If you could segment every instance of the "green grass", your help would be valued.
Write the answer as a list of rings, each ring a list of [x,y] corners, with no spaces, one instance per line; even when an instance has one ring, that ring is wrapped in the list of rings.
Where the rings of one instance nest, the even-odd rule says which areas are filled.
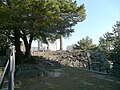
[[[115,81],[111,81],[105,80],[107,78],[103,78],[101,79],[99,74],[91,73],[93,72],[83,70],[81,69],[66,67],[62,67],[63,73],[61,77],[54,78],[52,77],[47,76],[43,77],[34,77],[21,79],[22,83],[22,87],[18,89],[14,89],[17,90],[120,90],[120,84],[115,82],[117,82],[114,78],[110,78],[114,80]],[[92,75],[96,76],[97,77],[92,77]],[[117,78],[116,80],[118,80]]]
[[[0,67],[0,73],[3,72],[3,67]]]

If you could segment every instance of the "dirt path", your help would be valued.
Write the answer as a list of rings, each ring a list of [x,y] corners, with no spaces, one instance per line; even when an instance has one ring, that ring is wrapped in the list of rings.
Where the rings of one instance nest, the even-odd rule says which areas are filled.
[[[106,78],[106,76],[87,71],[79,69],[67,67],[63,67],[62,69],[63,71],[62,75],[60,77],[56,77],[44,76],[45,77],[36,76],[38,77],[24,78],[18,80],[21,81],[22,85],[20,88],[16,88],[15,90],[120,90],[120,83],[118,79],[114,78]]]

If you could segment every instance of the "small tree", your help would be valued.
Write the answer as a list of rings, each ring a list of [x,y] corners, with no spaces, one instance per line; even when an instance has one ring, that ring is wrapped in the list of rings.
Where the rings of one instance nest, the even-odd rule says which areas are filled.
[[[92,43],[92,39],[87,36],[86,38],[82,38],[82,40],[78,41],[77,44],[75,44],[73,48],[76,50],[82,49],[83,50],[90,50],[96,48],[96,45]]]
[[[112,50],[114,49],[114,45],[115,39],[114,41],[115,37],[115,36],[113,32],[111,33],[108,32],[104,34],[102,38],[101,36],[99,39],[99,46],[98,47],[99,51],[101,51],[104,55],[105,53],[106,58],[110,61],[112,61],[112,52],[113,54]]]
[[[109,53],[112,48],[113,50],[114,39],[114,35],[115,34],[111,33],[108,32],[104,34],[102,38],[101,36],[99,39],[99,47],[100,51],[101,51],[107,54],[108,53]]]

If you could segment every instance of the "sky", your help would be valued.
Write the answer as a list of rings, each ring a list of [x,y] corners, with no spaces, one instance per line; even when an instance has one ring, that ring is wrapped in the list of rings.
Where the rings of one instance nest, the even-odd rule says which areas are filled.
[[[82,22],[79,23],[73,27],[75,31],[75,32],[71,34],[73,35],[68,38],[63,39],[63,48],[66,49],[66,45],[67,46],[77,43],[77,41],[82,40],[80,39],[87,37],[85,36],[89,36],[92,39],[94,44],[98,44],[99,38],[100,37],[108,31],[108,32],[112,32],[112,27],[117,23],[115,22],[120,20],[120,0],[76,0],[79,7],[82,3],[83,4],[85,5],[86,13],[86,19]],[[34,42],[32,45],[33,46],[37,46],[37,43]]]
[[[94,44],[98,44],[99,38],[100,37],[105,33],[108,31],[108,32],[112,32],[112,28],[116,23],[116,21],[120,20],[120,0],[76,0],[78,5],[78,6],[84,3],[86,11],[86,20],[83,20],[85,21],[79,23],[73,27],[75,31],[76,32],[72,33],[72,36],[67,39],[64,39],[64,43],[63,45],[65,50],[66,46],[68,46],[74,44],[81,39],[87,37],[85,36],[89,36],[92,39]]]

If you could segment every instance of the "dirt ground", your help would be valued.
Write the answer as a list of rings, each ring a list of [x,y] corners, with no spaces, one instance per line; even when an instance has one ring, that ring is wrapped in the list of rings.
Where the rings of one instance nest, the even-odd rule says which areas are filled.
[[[18,79],[16,77],[16,80],[19,80],[21,82],[21,86],[19,88],[15,88],[15,90],[120,90],[120,80],[117,78],[115,78],[99,74],[98,74],[88,71],[80,69],[67,67],[62,67],[62,75],[60,77],[56,77],[44,76],[42,77],[40,76],[28,78],[24,78]]]

